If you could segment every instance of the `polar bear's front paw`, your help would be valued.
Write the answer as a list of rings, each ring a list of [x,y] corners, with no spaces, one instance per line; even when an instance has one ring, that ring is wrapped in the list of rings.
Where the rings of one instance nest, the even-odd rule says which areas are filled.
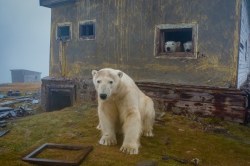
[[[116,145],[117,143],[117,141],[115,137],[106,136],[102,136],[100,140],[99,139],[99,144],[108,146],[112,145]]]
[[[126,145],[122,145],[122,148],[121,146],[120,151],[125,153],[128,154],[138,154],[138,146],[132,146]]]
[[[143,134],[143,136],[149,137],[153,137],[154,135],[152,131],[144,131]]]

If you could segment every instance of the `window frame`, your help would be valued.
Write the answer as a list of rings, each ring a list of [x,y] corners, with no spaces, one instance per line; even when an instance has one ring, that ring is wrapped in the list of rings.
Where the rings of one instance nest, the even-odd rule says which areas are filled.
[[[198,24],[194,23],[189,23],[191,24],[163,24],[157,25],[155,26],[154,45],[154,57],[157,58],[180,58],[197,59],[197,54],[198,36]],[[161,51],[162,50],[164,49],[164,44],[166,44],[162,42],[166,42],[163,30],[164,31],[172,29],[188,29],[186,28],[190,28],[192,29],[192,33],[193,51],[191,52],[177,52],[169,53]]]
[[[83,21],[79,21],[78,24],[78,34],[79,40],[95,40],[96,38],[96,20],[87,20]],[[86,25],[91,23],[92,25],[93,23],[93,29],[94,35],[86,36],[81,36],[81,26]]]
[[[65,22],[63,23],[58,23],[56,27],[56,40],[58,41],[62,40],[58,37],[58,31],[59,27],[68,26],[69,26],[69,32],[70,30],[69,34],[69,38],[68,38],[65,40],[62,41],[68,41],[72,40],[72,23],[70,22]]]

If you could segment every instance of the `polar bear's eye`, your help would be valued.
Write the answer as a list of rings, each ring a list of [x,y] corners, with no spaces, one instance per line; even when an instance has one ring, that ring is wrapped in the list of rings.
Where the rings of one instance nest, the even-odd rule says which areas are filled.
[[[110,84],[113,84],[113,81],[109,81]]]
[[[101,80],[97,80],[98,85],[100,82],[101,84]]]

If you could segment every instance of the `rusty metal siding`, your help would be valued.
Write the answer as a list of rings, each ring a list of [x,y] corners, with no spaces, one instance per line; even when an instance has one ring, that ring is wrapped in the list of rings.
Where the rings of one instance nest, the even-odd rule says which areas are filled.
[[[189,0],[127,0],[79,0],[74,4],[56,7],[52,9],[51,46],[50,71],[50,76],[60,76],[59,58],[59,42],[55,40],[56,27],[58,23],[68,22],[72,22],[72,40],[66,43],[64,50],[66,58],[67,66],[66,64],[67,77],[89,78],[92,69],[99,69],[105,67],[119,68],[129,74],[137,81],[150,81],[177,84],[198,85],[226,87],[235,87],[237,70],[238,48],[239,24],[239,6],[240,0],[215,0],[211,1]],[[182,23],[198,23],[198,58],[190,60],[188,59],[158,59],[154,57],[154,42],[155,26],[161,24],[179,24]],[[78,23],[87,20],[96,20],[96,40],[80,40],[78,32]]]

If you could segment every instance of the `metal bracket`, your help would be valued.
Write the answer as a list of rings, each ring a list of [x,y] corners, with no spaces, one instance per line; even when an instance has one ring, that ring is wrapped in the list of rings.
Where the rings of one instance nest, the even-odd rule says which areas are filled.
[[[93,146],[81,146],[71,145],[59,144],[49,143],[45,143],[26,156],[22,158],[22,160],[33,164],[44,165],[51,165],[56,166],[54,165],[61,166],[77,166],[81,164],[81,163],[93,149]],[[67,150],[71,150],[80,151],[75,160],[69,160],[71,161],[63,160],[50,159],[42,158],[36,158],[36,156],[44,151],[46,149],[56,149]]]

